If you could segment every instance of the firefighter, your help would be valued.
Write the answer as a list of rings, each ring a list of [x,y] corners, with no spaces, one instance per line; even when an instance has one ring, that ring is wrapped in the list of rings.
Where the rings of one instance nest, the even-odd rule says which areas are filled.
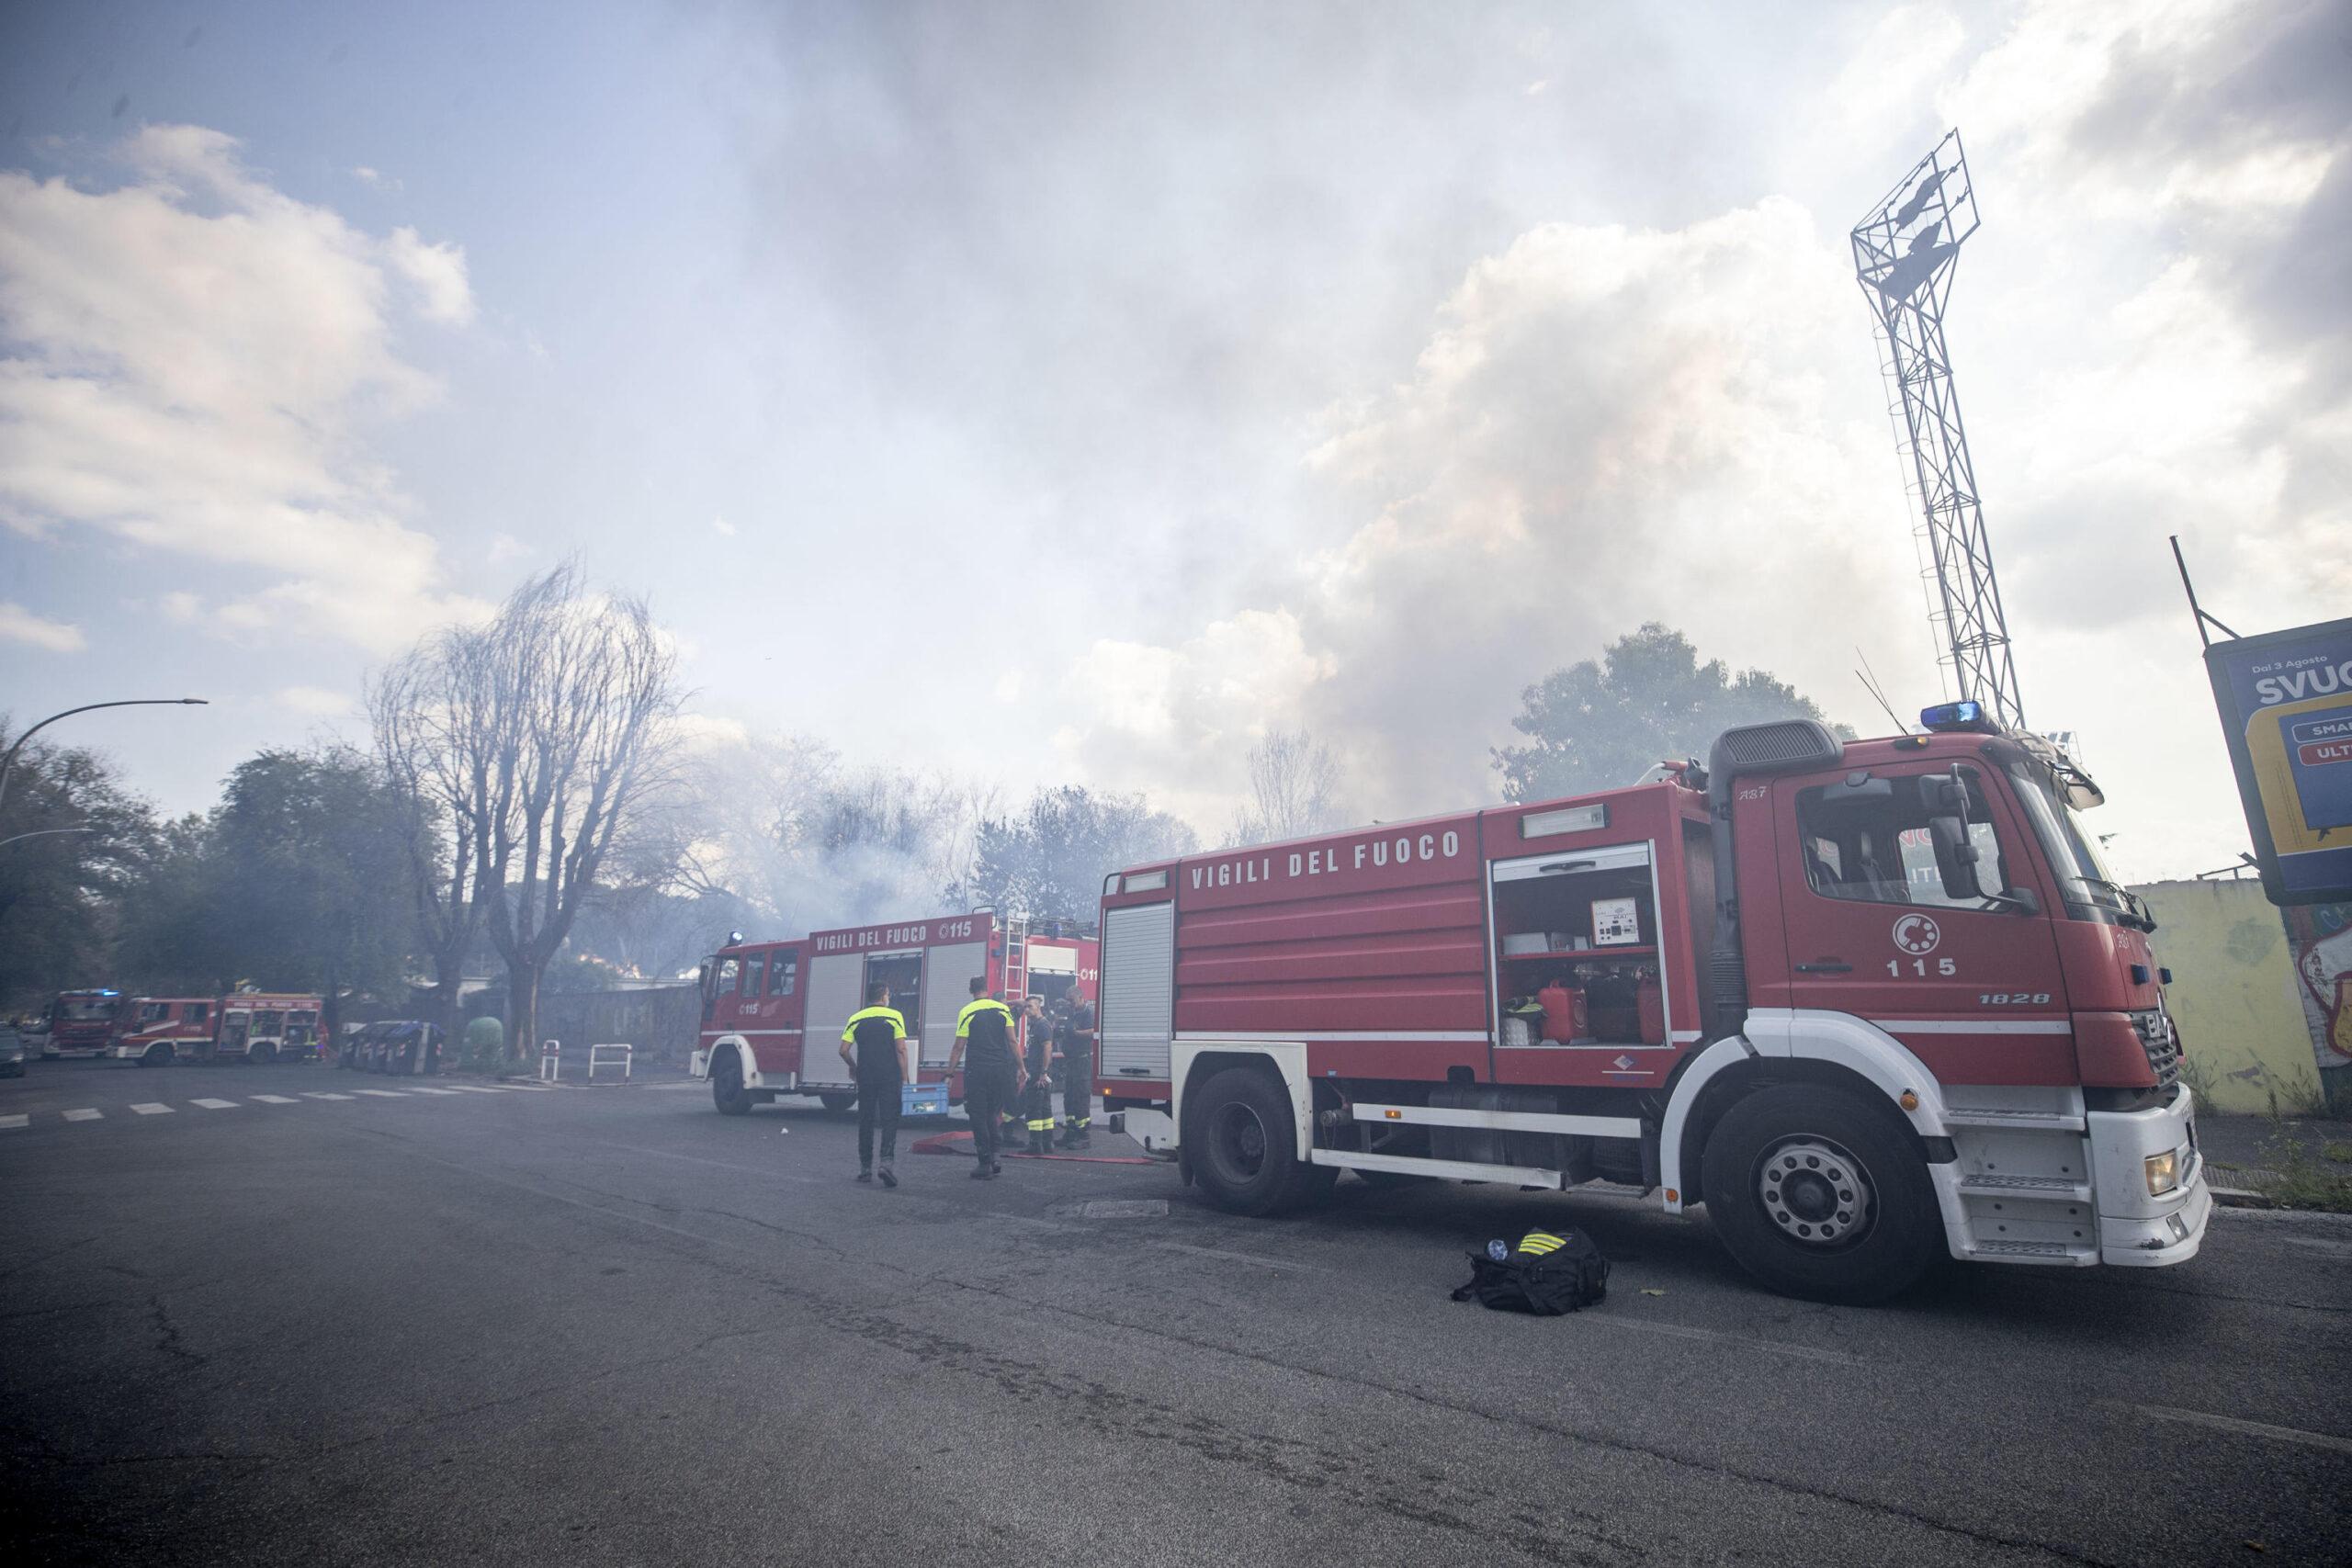
[[[1062,1055],[1061,1072],[1064,1131],[1060,1146],[1066,1149],[1090,1148],[1093,1074],[1095,1012],[1084,996],[1073,988],[1066,998],[1066,1009],[1056,1033]]]
[[[879,1180],[888,1189],[899,1186],[893,1167],[902,1101],[901,1089],[909,1077],[907,1036],[903,1016],[890,1006],[889,987],[878,983],[869,988],[866,1007],[849,1018],[839,1046],[842,1058],[852,1069],[857,1085],[859,1183],[871,1185],[877,1176],[874,1159],[876,1129],[880,1131]]]
[[[1053,1145],[1050,1062],[1053,1034],[1042,997],[1032,996],[1027,998],[1023,1018],[1027,1078],[1024,1089],[1023,1106],[1029,1143],[1027,1152],[1034,1156],[1050,1155]]]
[[[1000,1119],[1015,1096],[1016,1061],[1012,1043],[1012,1015],[1002,1000],[988,997],[986,978],[975,977],[968,986],[973,999],[960,1011],[947,1069],[952,1075],[960,1066],[964,1072],[964,1104],[972,1130],[976,1165],[971,1179],[987,1180],[1002,1172],[999,1155],[1005,1140]]]

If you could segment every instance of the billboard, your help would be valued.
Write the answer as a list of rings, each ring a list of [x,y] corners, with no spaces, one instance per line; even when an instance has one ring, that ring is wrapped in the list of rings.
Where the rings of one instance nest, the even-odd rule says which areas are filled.
[[[2275,905],[2352,902],[2352,618],[2211,644],[2204,657],[2227,739],[2266,893]]]

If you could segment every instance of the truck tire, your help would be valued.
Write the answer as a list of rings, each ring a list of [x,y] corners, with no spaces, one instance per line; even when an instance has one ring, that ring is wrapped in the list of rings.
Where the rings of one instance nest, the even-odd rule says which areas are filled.
[[[1330,1190],[1337,1169],[1314,1166],[1297,1157],[1293,1109],[1282,1085],[1265,1071],[1238,1066],[1215,1073],[1187,1104],[1185,1140],[1194,1177],[1212,1203],[1227,1212],[1255,1216],[1273,1214]]]
[[[275,1065],[277,1054],[276,1044],[265,1043],[249,1050],[244,1059],[247,1065],[267,1066]]]
[[[1912,1285],[1945,1248],[1936,1198],[1922,1157],[1894,1117],[1846,1090],[1810,1084],[1788,1084],[1763,1089],[1734,1104],[1711,1133],[1702,1160],[1702,1189],[1711,1222],[1732,1257],[1766,1286],[1787,1296],[1843,1304],[1873,1304]]]
[[[172,1064],[174,1055],[173,1047],[167,1043],[159,1042],[150,1045],[139,1059],[138,1065],[142,1067],[156,1066],[167,1066]]]
[[[818,1097],[821,1105],[827,1111],[837,1113],[846,1112],[854,1108],[858,1096],[854,1093],[822,1093]]]
[[[723,1115],[747,1115],[754,1102],[753,1095],[745,1088],[741,1056],[733,1049],[727,1049],[718,1054],[713,1061],[710,1073],[715,1108]]]

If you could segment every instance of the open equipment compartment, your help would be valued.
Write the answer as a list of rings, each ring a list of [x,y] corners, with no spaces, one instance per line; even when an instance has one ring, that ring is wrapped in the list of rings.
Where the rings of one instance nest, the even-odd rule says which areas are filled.
[[[1506,859],[1491,864],[1498,1014],[1504,1021],[1500,1049],[1664,1046],[1670,1038],[1664,990],[1660,983],[1658,904],[1653,845],[1645,840]],[[1572,1025],[1560,1016],[1563,998],[1574,1004],[1580,1021]],[[1555,1001],[1547,1011],[1537,998],[1548,990]],[[1511,1022],[1523,1021],[1526,1038]]]

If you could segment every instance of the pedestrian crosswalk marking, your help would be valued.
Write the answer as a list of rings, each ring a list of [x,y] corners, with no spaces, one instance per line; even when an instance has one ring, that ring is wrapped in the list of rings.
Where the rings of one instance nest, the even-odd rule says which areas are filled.
[[[445,1096],[454,1096],[458,1091],[454,1089],[435,1088],[419,1087],[408,1092],[424,1095]]]
[[[296,1100],[288,1097],[267,1094],[255,1094],[251,1097],[255,1101],[273,1104],[288,1105],[299,1103]]]
[[[458,1089],[468,1092],[487,1093],[505,1092],[503,1089],[497,1087],[466,1084],[453,1086]]]
[[[168,1114],[173,1112],[173,1107],[159,1102],[133,1103],[130,1108],[133,1112],[141,1115]]]
[[[393,1091],[368,1089],[362,1089],[356,1091],[357,1094],[374,1097],[390,1098],[405,1097],[403,1091]]]
[[[416,1086],[405,1090],[357,1089],[350,1092],[326,1091],[300,1091],[300,1099],[350,1102],[356,1096],[396,1099],[416,1095],[452,1096],[463,1092],[497,1094],[514,1089],[548,1092],[555,1087],[514,1084],[493,1086],[458,1083],[443,1087]],[[56,1114],[65,1122],[85,1122],[107,1120],[107,1111],[95,1106],[62,1110]],[[161,1101],[129,1103],[127,1111],[140,1117],[174,1114],[181,1107]],[[26,1130],[33,1120],[33,1112],[0,1114],[0,1131]],[[235,1109],[241,1101],[223,1098],[193,1098],[186,1104],[208,1110]],[[300,1100],[285,1095],[258,1093],[248,1096],[251,1102],[276,1105],[297,1105]]]
[[[29,1119],[28,1114],[13,1114],[11,1115],[0,1115],[0,1130],[19,1129],[26,1127]]]
[[[93,1108],[66,1110],[62,1114],[65,1120],[71,1122],[91,1121],[103,1119],[103,1114],[99,1110]]]
[[[191,1100],[194,1105],[207,1109],[222,1109],[234,1108],[238,1102],[230,1100],[205,1098],[201,1098]]]
[[[349,1101],[353,1097],[346,1094],[332,1092],[304,1091],[303,1097],[317,1100]]]

